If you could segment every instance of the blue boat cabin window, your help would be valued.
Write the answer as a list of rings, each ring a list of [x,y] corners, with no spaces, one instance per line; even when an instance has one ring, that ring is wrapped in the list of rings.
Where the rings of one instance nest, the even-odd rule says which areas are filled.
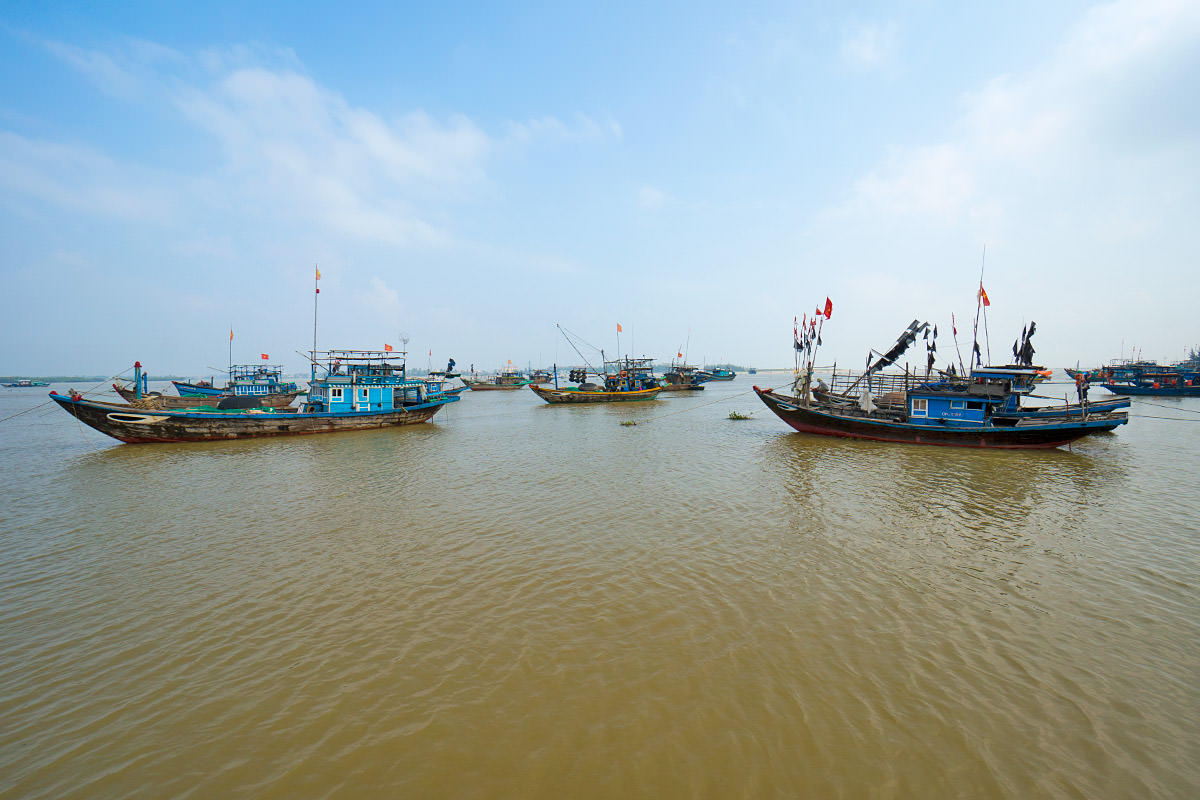
[[[967,406],[966,401],[962,400],[950,400],[950,409],[965,409]]]
[[[343,387],[329,387],[329,398],[331,402],[343,400]]]
[[[982,401],[968,401],[966,405],[966,409],[977,410],[981,410],[985,407]]]
[[[926,416],[928,412],[928,400],[924,398],[914,398],[911,402],[912,409],[911,412],[912,416]]]

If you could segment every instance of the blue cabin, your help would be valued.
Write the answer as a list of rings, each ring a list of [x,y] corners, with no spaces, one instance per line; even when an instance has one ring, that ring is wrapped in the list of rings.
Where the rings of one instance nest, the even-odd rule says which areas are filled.
[[[307,401],[304,407],[305,412],[352,413],[375,413],[391,411],[425,403],[432,398],[442,397],[441,387],[432,387],[423,380],[407,378],[403,354],[373,351],[333,350],[314,355],[312,372]],[[325,373],[318,376],[318,370]]]

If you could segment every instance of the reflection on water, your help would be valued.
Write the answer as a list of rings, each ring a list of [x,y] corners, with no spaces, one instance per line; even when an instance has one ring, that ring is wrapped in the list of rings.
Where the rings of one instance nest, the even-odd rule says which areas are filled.
[[[1066,451],[1008,453],[850,442],[793,434],[755,402],[740,379],[689,397],[598,408],[551,407],[525,392],[470,395],[430,425],[387,431],[178,446],[120,446],[78,429],[60,411],[10,433],[0,463],[8,490],[0,524],[0,796],[51,797],[154,795],[554,797],[1191,796],[1200,786],[1196,666],[1199,661],[1197,435],[1189,425],[1134,424]],[[756,413],[748,422],[725,419],[730,408]]]

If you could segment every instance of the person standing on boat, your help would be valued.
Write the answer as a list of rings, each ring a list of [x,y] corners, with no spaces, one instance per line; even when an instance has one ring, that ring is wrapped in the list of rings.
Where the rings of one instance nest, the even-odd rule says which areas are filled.
[[[1086,406],[1089,384],[1085,373],[1081,372],[1076,374],[1075,380],[1080,404],[1086,411]]]

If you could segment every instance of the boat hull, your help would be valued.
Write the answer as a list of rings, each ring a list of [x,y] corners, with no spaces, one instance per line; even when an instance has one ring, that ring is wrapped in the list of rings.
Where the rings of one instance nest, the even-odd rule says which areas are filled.
[[[428,421],[446,403],[458,401],[458,397],[446,397],[404,409],[379,412],[315,413],[256,411],[232,413],[161,409],[138,409],[125,405],[93,401],[50,393],[51,399],[82,423],[123,442],[141,443],[193,442],[338,432],[400,426]]]
[[[1160,387],[1129,385],[1131,384],[1112,384],[1106,383],[1100,385],[1106,390],[1115,394],[1137,396],[1158,396],[1162,397],[1173,396],[1180,396],[1195,397],[1200,396],[1200,385],[1164,386]]]
[[[138,398],[135,392],[127,388],[114,386],[117,393],[131,405],[138,408],[160,410],[194,408],[202,406],[214,406],[225,398],[236,396],[227,394],[183,396],[179,397],[157,393],[149,394]],[[261,406],[282,409],[290,407],[296,398],[305,392],[298,391],[294,392],[261,395],[253,395],[247,396],[258,400]]]
[[[582,391],[575,389],[552,389],[531,385],[530,389],[547,403],[556,404],[576,404],[643,401],[655,399],[662,390],[661,387],[641,390],[617,392],[601,391]]]
[[[473,391],[480,391],[503,390],[509,391],[521,389],[532,384],[528,381],[512,384],[498,384],[490,382],[477,381],[471,381],[465,378],[460,378],[466,386]]]
[[[789,426],[801,433],[874,441],[994,449],[1051,449],[1070,443],[1090,433],[1110,431],[1128,420],[1124,414],[1107,415],[1095,420],[1022,420],[1010,426],[992,426],[966,427],[913,424],[833,412],[802,404],[799,399],[753,387],[761,400]]]

